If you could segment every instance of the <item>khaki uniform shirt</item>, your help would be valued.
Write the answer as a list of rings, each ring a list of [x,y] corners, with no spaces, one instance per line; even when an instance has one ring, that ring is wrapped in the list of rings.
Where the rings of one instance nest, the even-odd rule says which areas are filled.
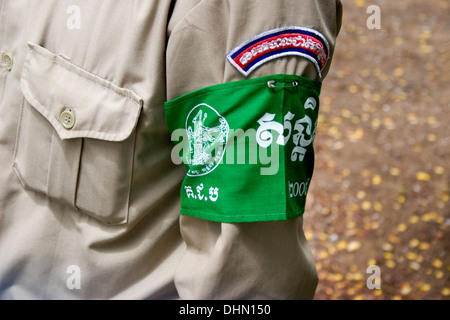
[[[164,103],[187,93],[212,85],[242,80],[247,78],[226,60],[226,54],[240,44],[263,32],[285,26],[299,26],[317,30],[329,41],[331,58],[341,21],[341,4],[339,0],[180,0],[176,1],[164,0],[44,0],[40,1],[0,0],[0,299],[284,299],[313,298],[317,282],[317,276],[312,255],[302,232],[302,217],[281,221],[245,223],[219,223],[180,215],[180,186],[186,172],[184,167],[173,163],[171,156],[173,145],[165,122]],[[282,73],[319,79],[316,68],[310,60],[297,56],[283,56],[263,64],[246,77],[253,78]],[[330,58],[321,73],[325,76],[330,65]]]

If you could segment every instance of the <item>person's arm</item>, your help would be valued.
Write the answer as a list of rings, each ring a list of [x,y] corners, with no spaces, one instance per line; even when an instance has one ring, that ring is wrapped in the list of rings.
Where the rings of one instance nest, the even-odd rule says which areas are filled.
[[[181,191],[181,230],[187,249],[175,275],[175,283],[181,299],[313,299],[318,280],[313,258],[302,230],[304,204],[314,165],[313,141],[319,106],[320,86],[329,69],[337,35],[341,25],[342,5],[339,0],[274,1],[270,0],[182,0],[175,3],[172,18],[168,25],[167,66],[167,93],[166,118],[169,127],[173,133],[186,132],[175,140],[185,144],[178,149],[188,171]],[[247,142],[239,141],[239,129],[248,138]],[[237,152],[247,152],[245,156],[238,161]]]

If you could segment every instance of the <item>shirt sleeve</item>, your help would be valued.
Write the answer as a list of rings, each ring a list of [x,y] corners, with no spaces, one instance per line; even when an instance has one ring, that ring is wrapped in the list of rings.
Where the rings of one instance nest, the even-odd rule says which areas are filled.
[[[279,136],[285,137],[285,120],[290,118],[292,127],[300,126],[311,135],[314,124],[313,113],[303,113],[294,118],[294,110],[284,108],[280,115],[269,109],[259,109],[241,101],[252,101],[252,97],[262,97],[262,107],[282,101],[282,105],[290,106],[298,102],[299,107],[309,112],[318,106],[318,90],[310,93],[311,88],[319,88],[330,67],[337,37],[341,26],[342,6],[341,1],[281,1],[259,0],[246,1],[234,0],[192,0],[175,2],[172,18],[169,22],[166,61],[167,98],[171,113],[181,115],[179,127],[187,132],[185,138],[200,132],[204,142],[205,132],[215,132],[216,142],[223,138],[225,125],[233,122],[228,118],[243,118],[228,110],[260,110],[252,117],[254,123],[273,123],[272,129],[280,125],[284,127]],[[287,215],[281,219],[244,220],[208,219],[203,215],[187,214],[181,216],[181,230],[187,249],[175,275],[175,283],[181,299],[306,299],[313,298],[317,282],[317,275],[312,255],[302,230],[303,220],[301,214]],[[208,208],[209,218],[221,211],[212,205],[222,194],[215,185],[206,186],[212,193],[201,193],[204,185],[184,184],[180,194],[192,203],[201,201]],[[301,182],[283,180],[286,202],[306,191],[306,179],[302,190]],[[261,92],[243,90],[218,97],[215,93],[233,87],[251,86],[261,82]],[[198,162],[204,166],[188,167],[187,176],[212,172],[217,167]],[[230,102],[231,109],[217,111],[212,103],[225,98],[241,102],[236,107]],[[290,136],[296,147],[303,148],[300,141],[306,142],[308,137],[302,139],[301,130]],[[253,197],[239,198],[234,205],[244,207]],[[193,99],[187,113],[178,107],[187,99]],[[283,100],[266,100],[265,95],[270,95],[276,90]],[[208,103],[196,99],[210,94],[213,89],[214,94]],[[299,86],[304,95],[292,93],[291,86]],[[197,143],[199,160],[206,144]],[[206,123],[213,113],[218,115],[215,122]],[[264,205],[253,209],[255,215],[268,206]],[[304,166],[312,170],[314,162],[313,158]],[[195,154],[195,143],[201,140],[193,140],[191,152]],[[279,198],[273,197],[269,203],[278,203]],[[166,118],[170,127],[172,116]],[[245,185],[249,185],[251,181],[246,180]],[[178,98],[182,103],[174,103]]]

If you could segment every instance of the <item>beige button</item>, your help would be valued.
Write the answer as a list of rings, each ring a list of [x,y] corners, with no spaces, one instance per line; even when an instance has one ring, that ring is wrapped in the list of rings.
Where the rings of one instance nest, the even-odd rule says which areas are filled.
[[[75,116],[72,110],[65,110],[61,113],[60,117],[60,121],[64,128],[68,129],[72,129],[74,127],[75,123]]]
[[[8,53],[3,53],[1,61],[1,65],[6,71],[10,71],[12,69],[13,65],[13,60],[12,56]]]

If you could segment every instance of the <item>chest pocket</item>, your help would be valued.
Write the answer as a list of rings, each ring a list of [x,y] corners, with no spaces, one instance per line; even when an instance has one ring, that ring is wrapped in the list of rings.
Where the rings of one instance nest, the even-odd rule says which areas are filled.
[[[127,222],[136,132],[135,128],[142,108],[142,99],[130,90],[118,87],[112,83],[76,66],[63,56],[54,54],[42,47],[29,43],[29,49],[23,69],[21,81],[21,88],[24,97],[19,125],[13,166],[16,174],[25,189],[35,191],[83,212],[107,224],[121,224]]]

